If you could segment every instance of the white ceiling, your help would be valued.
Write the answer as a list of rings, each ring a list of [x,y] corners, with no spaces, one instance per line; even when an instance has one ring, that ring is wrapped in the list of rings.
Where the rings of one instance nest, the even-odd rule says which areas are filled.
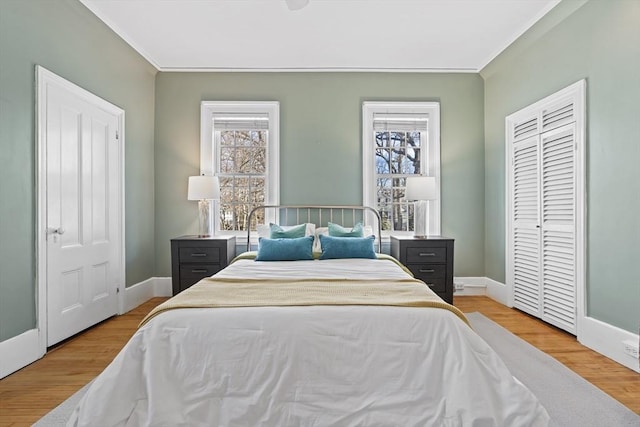
[[[310,0],[306,7],[293,11],[288,9],[285,0],[79,0],[85,5],[158,69],[164,71],[254,71],[300,70],[443,71],[477,72],[561,0]]]

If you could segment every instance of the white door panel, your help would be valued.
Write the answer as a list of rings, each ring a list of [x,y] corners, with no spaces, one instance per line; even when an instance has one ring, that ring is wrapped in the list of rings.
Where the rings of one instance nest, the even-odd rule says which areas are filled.
[[[47,246],[47,345],[50,346],[117,313],[118,301],[117,294],[122,267],[120,262],[121,244],[121,179],[120,142],[117,135],[119,123],[118,115],[104,110],[85,98],[60,87],[53,86],[47,91],[46,138],[46,170],[47,192],[46,198]]]

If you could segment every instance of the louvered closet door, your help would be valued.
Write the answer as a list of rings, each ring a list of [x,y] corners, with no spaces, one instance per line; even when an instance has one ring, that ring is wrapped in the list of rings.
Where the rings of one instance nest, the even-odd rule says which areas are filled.
[[[541,319],[572,333],[576,333],[576,301],[575,198],[575,124],[571,123],[542,134],[540,139],[541,147],[541,176],[542,254],[542,281],[541,290],[542,308]]]
[[[507,204],[508,212],[506,277],[513,306],[573,334],[578,334],[578,321],[584,314],[583,298],[584,292],[584,159],[585,81],[580,81],[508,116],[506,120],[507,160]]]
[[[539,211],[539,138],[537,135],[514,143],[512,162],[513,167],[512,172],[513,180],[511,193],[512,207],[512,239],[513,257],[512,280],[514,291],[514,306],[535,316],[539,316],[540,308],[540,248]]]

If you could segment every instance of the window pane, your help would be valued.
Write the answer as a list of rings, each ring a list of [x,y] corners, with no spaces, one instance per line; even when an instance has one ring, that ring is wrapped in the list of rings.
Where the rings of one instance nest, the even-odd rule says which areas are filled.
[[[388,147],[389,145],[388,140],[389,142],[389,133],[387,132],[375,132],[375,136],[376,144],[377,147]]]
[[[404,188],[406,185],[406,178],[402,177],[404,178],[394,178],[392,181],[392,183],[393,187],[400,187]]]
[[[252,171],[255,173],[266,173],[266,148],[252,148],[251,155],[253,160]]]
[[[250,134],[251,139],[252,143],[252,146],[266,147],[267,145],[267,131],[251,131]]]
[[[420,174],[421,165],[420,164],[420,148],[407,148],[406,156],[410,163],[407,168],[407,174]]]
[[[265,222],[265,213],[263,209],[256,211],[253,216],[253,221],[252,219],[251,228],[253,232],[257,229],[257,225],[266,223]],[[253,204],[248,206],[248,213],[252,210],[260,204]],[[246,231],[246,219],[242,227],[242,231]]]
[[[236,131],[236,145],[241,146],[249,146],[253,144],[253,141],[251,137],[251,131]]]
[[[392,202],[392,189],[388,186],[379,186],[378,189],[378,204],[381,205],[387,204]]]
[[[405,155],[403,155],[401,159],[399,173],[404,174],[414,174],[416,166],[415,161],[416,163],[416,159],[408,156],[406,153]]]
[[[220,201],[221,205],[230,205],[233,201],[233,178],[220,177]]]
[[[257,205],[264,204],[265,200],[264,194],[265,184],[265,178],[252,178],[251,183],[251,201]]]
[[[405,190],[404,186],[399,188],[394,188],[393,191],[393,201],[394,203],[398,203],[402,200],[404,200]]]
[[[385,231],[393,230],[392,225],[390,211],[391,213],[391,206],[389,205],[383,205],[378,207],[381,218],[381,224],[382,230],[387,230]]]
[[[390,173],[390,168],[389,161],[390,157],[390,153],[387,149],[378,148],[376,151],[376,173],[381,174],[386,174]]]
[[[393,230],[408,230],[408,211],[407,207],[405,203],[394,203],[393,206]]]
[[[220,157],[219,162],[221,195],[220,204],[220,230],[228,230],[243,231],[246,227],[246,222],[248,214],[254,207],[265,203],[266,169],[266,148],[264,138],[267,132],[259,131],[226,131],[226,139],[227,145],[220,147]],[[264,222],[264,211],[257,218],[259,224]],[[262,176],[255,176],[255,174],[262,174]],[[245,173],[249,176],[241,176]]]
[[[234,177],[234,193],[233,195],[234,203],[244,203],[248,202],[248,196],[249,178],[241,177]]]
[[[408,135],[408,140],[407,145],[413,146],[416,147],[420,147],[421,145],[421,136],[420,132],[409,132]]]
[[[236,148],[235,171],[237,173],[252,173],[252,150],[247,148]]]
[[[234,210],[234,215],[236,230],[242,230],[240,231],[246,230],[246,224],[250,208],[248,207],[251,205],[243,204],[235,205]]]
[[[220,204],[220,230],[234,230],[233,215],[233,206],[229,204]]]
[[[220,145],[224,147],[228,146],[233,145],[233,131],[222,131],[224,132],[220,132]]]
[[[235,165],[234,157],[235,155],[235,148],[229,147],[221,147],[220,152],[220,172],[225,174],[228,173],[232,173],[235,169],[234,165]]]
[[[403,167],[402,167],[404,159],[404,155],[403,151],[399,150],[393,150],[391,154],[391,162],[390,160],[391,168],[391,173],[396,174],[403,173]]]
[[[405,145],[406,145],[405,137],[405,133],[403,132],[391,132],[390,135],[390,146],[395,147],[401,147]]]
[[[382,219],[382,230],[409,231],[413,229],[413,203],[407,203],[405,197],[406,177],[419,174],[421,170],[421,137],[420,132],[407,132],[377,132],[375,153],[376,167],[377,203]]]

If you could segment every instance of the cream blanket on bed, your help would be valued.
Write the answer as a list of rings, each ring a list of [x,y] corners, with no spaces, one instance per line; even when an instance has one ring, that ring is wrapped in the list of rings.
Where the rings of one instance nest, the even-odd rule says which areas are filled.
[[[427,307],[444,309],[451,311],[468,324],[467,320],[462,312],[455,307],[444,302],[421,281],[412,278],[390,281],[367,280],[319,279],[298,279],[289,281],[280,279],[271,280],[238,278],[239,279],[210,277],[202,280],[196,284],[153,309],[140,323],[140,327],[147,323],[150,319],[167,310],[186,308],[258,307],[267,306],[367,305],[375,306]]]

